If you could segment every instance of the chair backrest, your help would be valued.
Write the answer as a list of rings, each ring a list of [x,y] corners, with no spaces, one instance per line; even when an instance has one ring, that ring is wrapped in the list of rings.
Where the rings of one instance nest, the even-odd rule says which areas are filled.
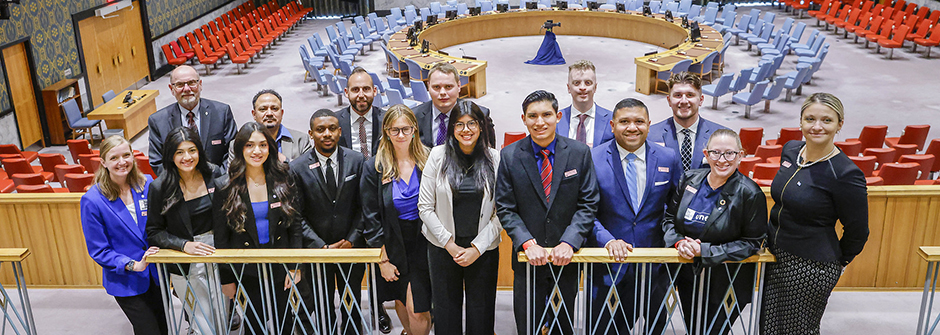
[[[848,156],[859,168],[863,172],[866,177],[872,177],[877,162],[877,158],[873,156]]]
[[[862,143],[862,150],[870,148],[881,148],[883,147],[888,128],[888,125],[871,125],[863,127],[857,140]]]
[[[748,26],[751,17],[748,15],[744,15],[738,23],[736,27],[739,30],[743,32],[747,32],[748,30]]]
[[[481,12],[486,12],[491,11],[493,10],[493,6],[492,1],[480,1]]]
[[[704,16],[704,20],[702,22],[707,25],[712,25],[714,24],[717,17],[718,9],[718,7],[714,7],[710,6],[706,8]],[[710,1],[709,5],[712,3]]]
[[[377,74],[373,72],[367,72],[372,80],[373,82],[373,86],[377,87],[379,91],[379,93],[385,93],[386,89],[385,88],[386,86],[382,84]]]
[[[66,186],[70,192],[84,192],[89,186],[93,184],[94,180],[94,174],[89,174],[71,173],[65,175],[65,182]]]
[[[438,14],[443,13],[442,9],[441,8],[441,4],[438,2],[430,2],[429,5],[430,12],[434,14]]]
[[[394,89],[398,91],[399,94],[403,94],[401,93],[406,91],[400,79],[398,78],[394,78],[388,77],[387,80],[390,89]],[[413,82],[412,85],[414,84]]]
[[[421,81],[411,82],[411,86],[413,93],[413,97],[416,101],[423,102],[421,103],[431,101],[431,98],[424,82]]]
[[[919,163],[885,163],[880,169],[879,175],[884,181],[884,185],[913,185],[917,178],[917,173],[919,170]]]
[[[390,105],[403,104],[404,104],[404,99],[403,101],[402,95],[399,90],[394,88],[391,88],[387,90],[386,94],[388,98],[389,102]],[[395,79],[393,78],[388,78],[391,79]]]
[[[62,154],[54,153],[55,154],[49,153],[45,154],[39,154],[39,158],[43,171],[48,172],[54,172],[57,165],[66,165],[67,163],[64,156]],[[60,179],[56,178],[55,181],[60,181]]]
[[[783,90],[787,77],[785,76],[777,76],[774,81],[773,86],[767,88],[762,97],[766,100],[773,100],[778,98]]]
[[[931,168],[930,172],[936,171],[940,171],[940,138],[931,140],[927,148],[924,152],[924,154],[928,154],[932,155],[937,158]]]
[[[763,97],[763,93],[766,89],[766,88],[769,83],[766,79],[755,84],[746,102],[747,106],[753,105],[761,101]]]
[[[716,97],[721,96],[728,93],[731,84],[733,79],[734,75],[733,73],[727,73],[722,75],[716,83],[716,87],[714,92]]]
[[[16,187],[16,193],[55,193],[52,187],[46,184],[40,185],[21,185]]]
[[[901,135],[898,141],[898,144],[913,144],[917,145],[917,150],[923,150],[925,142],[930,129],[929,123],[924,125],[910,125],[906,126]]]
[[[102,99],[105,103],[116,97],[116,93],[112,90],[110,90],[102,94]]]
[[[659,0],[652,0],[654,1],[650,1],[649,6],[651,10],[651,12],[656,13],[658,13],[662,5],[662,2]]]
[[[780,145],[784,145],[790,141],[795,140],[797,141],[802,140],[803,136],[801,128],[797,127],[785,127],[780,130],[776,144]]]
[[[777,157],[781,155],[782,149],[782,144],[778,144],[772,145],[762,145],[758,146],[755,152],[755,156],[765,159],[772,157]]]
[[[727,6],[727,4],[723,13],[722,17],[724,20],[723,26],[729,27],[734,26],[737,14],[734,10],[729,10]]]
[[[37,173],[14,173],[9,176],[17,186],[24,185],[41,185],[45,184],[45,179],[41,174]]]
[[[66,180],[64,175],[75,173],[82,174],[86,172],[83,166],[78,164],[64,165],[66,164],[61,164],[54,167],[54,172],[57,180],[61,181]]]
[[[521,132],[507,132],[505,133],[504,134],[504,140],[503,147],[505,147],[515,142],[524,138],[525,138],[526,134],[527,133]]]
[[[405,59],[405,64],[406,62],[409,72],[409,77],[414,80],[421,81],[425,79],[423,74],[424,74],[423,70],[420,65],[419,65],[413,60],[409,59]]]
[[[88,141],[84,139],[78,139],[74,140],[67,140],[67,146],[75,164],[78,162],[78,158],[80,154],[93,154],[92,150],[90,149],[90,145]]]
[[[689,13],[692,5],[692,1],[690,0],[680,0],[678,6],[678,12],[683,13]],[[696,15],[699,13],[695,13]]]
[[[902,25],[895,31],[893,36],[892,41],[900,43],[902,44],[910,30],[910,27],[907,25]]]
[[[779,164],[765,163],[757,163],[754,167],[752,178],[766,180],[773,179],[776,175],[779,168]]]
[[[688,71],[689,67],[692,65],[693,61],[692,59],[686,59],[676,63],[671,70],[672,73],[677,73],[681,72]]]
[[[343,94],[343,90],[339,88],[338,84],[336,83],[336,79],[333,75],[333,74],[328,73],[324,76],[326,76],[327,84],[327,86],[332,93],[337,94]]]
[[[748,155],[752,155],[757,151],[757,147],[761,145],[763,134],[763,127],[744,127],[739,130],[739,136],[741,140],[744,149]]]
[[[81,110],[75,99],[72,99],[65,102],[62,106],[62,108],[66,115],[69,125],[71,126],[73,125],[82,118]]]
[[[134,156],[138,167],[142,173],[147,174],[156,179],[156,174],[153,170],[149,163],[149,158],[145,156]]]
[[[464,15],[469,13],[468,5],[465,3],[463,2],[456,4],[458,15]]]
[[[742,69],[738,77],[734,81],[730,88],[729,86],[729,91],[736,92],[744,89],[746,86],[753,70],[753,68],[745,68],[747,69]]]
[[[794,28],[792,36],[790,37],[791,41],[794,41],[794,43],[798,42],[801,38],[806,26],[807,25],[803,22],[798,22]]]
[[[760,14],[761,10],[755,8],[750,10],[749,15],[750,15],[750,19],[747,27],[750,29],[754,29],[756,26],[757,22],[760,18]]]

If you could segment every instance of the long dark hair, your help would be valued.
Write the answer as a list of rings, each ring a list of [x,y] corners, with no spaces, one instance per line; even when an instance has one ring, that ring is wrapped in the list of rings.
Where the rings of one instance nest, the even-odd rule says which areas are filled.
[[[488,154],[488,140],[491,136],[490,129],[487,119],[479,106],[469,100],[461,100],[449,117],[448,128],[451,132],[445,142],[445,159],[443,160],[442,175],[446,177],[451,187],[455,193],[465,177],[473,178],[476,190],[481,191],[488,187],[492,198],[495,185],[495,166],[493,158]],[[467,155],[460,149],[460,145],[454,134],[455,125],[463,115],[468,115],[478,123],[478,137],[471,154]]]
[[[183,199],[183,195],[179,183],[181,179],[178,168],[175,164],[175,154],[181,144],[185,142],[191,142],[195,145],[198,156],[195,168],[195,172],[200,174],[204,178],[211,178],[212,174],[208,161],[198,134],[192,128],[181,126],[171,131],[166,137],[163,149],[163,162],[164,168],[161,176],[162,180],[161,188],[167,192],[163,208],[159,209],[161,215],[165,215],[169,210]]]
[[[293,220],[298,214],[292,203],[296,198],[293,191],[294,183],[289,174],[288,165],[282,162],[278,158],[275,141],[267,132],[264,126],[255,122],[248,122],[237,132],[233,141],[234,154],[228,170],[230,181],[224,188],[228,193],[221,210],[226,217],[227,224],[236,232],[241,233],[245,231],[245,222],[247,218],[247,205],[242,201],[241,194],[247,192],[246,165],[244,154],[244,148],[253,133],[258,132],[264,136],[269,146],[269,154],[262,166],[265,173],[266,183],[274,183],[273,192],[281,202],[280,209],[290,218],[288,224],[294,224]]]

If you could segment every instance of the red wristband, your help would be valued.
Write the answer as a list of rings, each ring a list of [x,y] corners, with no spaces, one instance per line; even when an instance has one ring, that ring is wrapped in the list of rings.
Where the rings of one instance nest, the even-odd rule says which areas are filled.
[[[678,244],[682,242],[683,241],[685,240],[681,240],[677,241],[674,245],[674,248],[678,248]]]
[[[536,244],[535,240],[533,239],[531,239],[523,243],[522,247],[524,251],[528,251],[526,250],[531,246]]]

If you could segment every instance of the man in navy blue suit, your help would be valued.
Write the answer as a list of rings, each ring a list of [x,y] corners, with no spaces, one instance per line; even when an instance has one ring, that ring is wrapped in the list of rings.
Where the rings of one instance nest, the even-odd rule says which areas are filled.
[[[552,93],[540,90],[529,94],[524,101],[522,118],[531,135],[502,149],[497,175],[495,197],[499,219],[513,243],[513,255],[523,250],[528,258],[528,264],[534,266],[533,275],[534,295],[527,297],[526,263],[512,261],[514,275],[513,305],[518,334],[534,334],[543,326],[547,328],[541,333],[572,334],[575,300],[578,287],[578,267],[565,267],[589,235],[593,225],[598,197],[597,187],[590,150],[587,146],[570,139],[556,135],[555,128],[560,114],[557,110],[557,101]],[[527,318],[526,305],[533,304],[532,320]],[[556,308],[546,309],[547,300]],[[561,300],[556,296],[553,292],[560,292]]]
[[[663,231],[661,227],[668,195],[673,192],[682,174],[681,167],[674,150],[647,141],[647,135],[650,124],[648,109],[641,101],[628,97],[616,105],[611,126],[615,141],[593,148],[594,165],[600,191],[600,199],[592,237],[594,245],[606,248],[613,259],[621,262],[634,247],[664,247]],[[625,327],[633,327],[638,314],[646,314],[646,326],[652,328],[651,334],[660,334],[668,317],[660,307],[669,282],[662,276],[662,265],[650,266],[647,282],[643,283],[645,302],[637,298],[635,287],[638,272],[635,265],[619,264],[610,264],[611,270],[596,265],[593,277],[592,329],[597,329],[600,334],[617,333]],[[622,308],[613,312],[606,307],[609,289],[615,285]],[[649,307],[634,311],[636,305]]]
[[[687,72],[674,73],[667,83],[669,90],[667,101],[673,112],[673,116],[650,127],[650,140],[672,149],[679,155],[683,171],[708,167],[703,152],[711,133],[718,129],[728,128],[700,117],[699,108],[704,100],[701,90],[702,82],[698,75]]]
[[[595,67],[590,61],[580,60],[569,66],[567,88],[572,98],[572,105],[561,110],[561,115],[556,130],[558,135],[574,139],[591,147],[597,146],[613,138],[610,128],[611,112],[595,103],[594,96],[597,87]]]

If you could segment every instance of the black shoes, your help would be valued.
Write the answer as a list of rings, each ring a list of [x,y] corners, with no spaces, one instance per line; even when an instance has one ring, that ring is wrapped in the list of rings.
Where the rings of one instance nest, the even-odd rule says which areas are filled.
[[[389,316],[382,305],[380,303],[378,308],[379,313],[378,318],[378,329],[384,334],[389,334],[391,331],[391,321]]]

